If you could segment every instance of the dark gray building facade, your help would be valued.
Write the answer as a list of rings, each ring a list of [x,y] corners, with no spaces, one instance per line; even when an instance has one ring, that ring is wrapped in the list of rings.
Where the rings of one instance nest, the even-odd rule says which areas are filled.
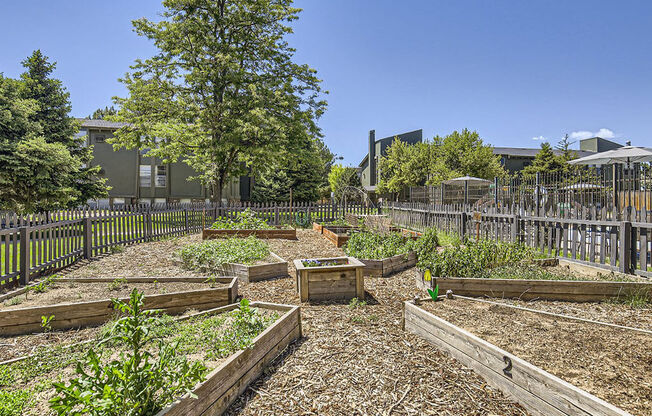
[[[115,150],[107,140],[112,137],[114,132],[125,124],[99,120],[82,119],[80,134],[86,134],[87,144],[93,146],[93,159],[92,164],[101,166],[101,175],[106,178],[110,187],[108,200],[93,201],[99,205],[126,204],[140,203],[201,202],[210,198],[210,192],[201,185],[199,181],[189,181],[188,178],[195,175],[193,169],[183,162],[164,164],[158,159],[144,156],[145,151],[123,149]],[[247,177],[242,177],[230,182],[223,191],[223,201],[249,200],[251,180]]]

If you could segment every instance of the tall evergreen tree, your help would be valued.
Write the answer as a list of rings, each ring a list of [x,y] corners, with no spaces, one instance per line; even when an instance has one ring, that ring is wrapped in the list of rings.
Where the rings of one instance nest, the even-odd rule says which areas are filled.
[[[525,175],[530,175],[538,173],[542,173],[563,172],[566,168],[567,165],[562,157],[555,155],[550,144],[546,142],[541,144],[541,149],[536,155],[532,164],[524,168],[522,172]]]
[[[68,93],[63,86],[61,81],[50,76],[56,67],[56,63],[50,63],[40,50],[36,50],[22,63],[26,70],[21,76],[22,83],[21,94],[22,98],[34,101],[37,105],[36,111],[31,114],[30,120],[41,125],[42,136],[46,143],[52,144],[59,143],[65,146],[70,154],[79,164],[73,171],[69,172],[73,177],[71,186],[77,191],[77,196],[69,201],[68,205],[75,205],[84,204],[88,200],[102,197],[107,195],[106,179],[99,178],[100,166],[90,166],[93,157],[92,152],[92,147],[86,145],[86,137],[78,135],[79,126],[76,120],[70,116],[71,106]]]
[[[12,210],[21,213],[30,213],[67,206],[75,202],[81,193],[75,188],[74,178],[80,164],[78,159],[72,156],[64,144],[55,142],[51,143],[47,142],[43,134],[43,127],[35,116],[39,108],[38,101],[21,97],[22,82],[0,76],[0,208]]]

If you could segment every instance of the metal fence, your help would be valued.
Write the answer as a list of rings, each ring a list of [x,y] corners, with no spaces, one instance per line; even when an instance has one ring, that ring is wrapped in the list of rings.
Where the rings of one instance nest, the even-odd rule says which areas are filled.
[[[447,185],[410,187],[409,202],[439,205],[462,204],[466,201],[470,210],[483,211],[492,210],[503,213],[523,211],[543,216],[559,218],[581,218],[594,210],[601,220],[631,220],[647,222],[652,221],[652,174],[649,164],[636,164],[629,169],[621,165],[615,165],[602,169],[581,169],[566,173],[544,173],[506,178],[498,178],[481,185]]]

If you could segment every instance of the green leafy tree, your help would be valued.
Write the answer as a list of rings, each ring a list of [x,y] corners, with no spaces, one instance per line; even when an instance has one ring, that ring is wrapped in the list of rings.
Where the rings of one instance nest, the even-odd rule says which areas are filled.
[[[427,179],[429,162],[429,155],[432,147],[427,143],[419,143],[411,145],[395,138],[394,142],[388,147],[385,155],[380,158],[379,168],[380,170],[380,178],[377,189],[379,193],[390,193],[397,194],[406,187],[419,185],[424,183]]]
[[[567,164],[563,156],[559,156],[555,155],[550,144],[546,142],[541,144],[541,149],[535,156],[533,163],[522,170],[522,175],[532,175],[538,173],[542,173],[563,172],[567,170]]]
[[[148,156],[158,157],[167,162],[182,160],[198,172],[196,178],[211,189],[215,200],[221,200],[223,186],[230,179],[246,173],[247,168],[267,163],[281,153],[304,143],[306,136],[317,137],[322,133],[316,123],[327,105],[321,98],[320,82],[314,69],[294,62],[294,50],[287,44],[286,35],[293,33],[289,23],[297,19],[300,9],[294,8],[291,0],[165,0],[162,20],[155,22],[142,18],[133,22],[135,31],[153,41],[159,52],[154,57],[136,62],[122,79],[129,92],[128,98],[115,98],[120,108],[113,120],[130,123],[116,132],[114,143],[117,147],[149,149]]]
[[[340,164],[337,164],[332,167],[328,177],[330,186],[334,199],[339,200],[342,198],[347,187],[361,187],[360,179],[355,168],[351,167],[346,167]]]
[[[108,107],[108,106],[103,109],[99,108],[93,112],[94,113],[87,118],[92,119],[104,119],[109,116],[113,116],[117,114],[117,111],[114,106]]]
[[[21,94],[22,98],[34,101],[37,105],[36,109],[30,116],[31,121],[41,126],[41,134],[48,144],[63,144],[77,164],[71,169],[65,169],[70,176],[71,187],[75,190],[73,198],[69,198],[67,205],[71,206],[83,204],[88,200],[107,196],[106,179],[99,178],[100,166],[91,166],[92,156],[92,147],[86,145],[86,137],[78,135],[79,126],[76,120],[70,116],[71,107],[68,93],[63,86],[61,81],[51,77],[52,73],[56,67],[56,63],[50,63],[40,50],[36,50],[22,63],[26,70],[21,76]],[[54,204],[51,208],[59,207]],[[49,208],[46,204],[43,208]]]
[[[466,175],[487,179],[491,179],[505,175],[505,170],[501,165],[498,157],[493,155],[493,148],[489,145],[485,145],[477,132],[465,129],[459,132],[455,131],[444,137],[435,136],[431,145],[433,148],[430,155],[436,161],[429,166],[430,177],[427,184],[437,185],[444,180]]]
[[[57,142],[51,143],[44,138],[42,125],[34,116],[40,107],[36,99],[24,98],[21,90],[25,85],[20,81],[0,76],[0,207],[22,213],[29,213],[68,206],[76,202],[80,195],[75,183],[80,163],[76,157],[72,156],[65,145]]]

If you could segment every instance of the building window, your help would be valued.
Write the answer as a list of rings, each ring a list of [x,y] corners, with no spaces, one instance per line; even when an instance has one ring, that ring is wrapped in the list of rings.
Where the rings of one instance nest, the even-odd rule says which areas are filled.
[[[166,187],[167,183],[166,168],[166,166],[162,165],[160,166],[156,166],[156,170],[155,185],[157,187]]]
[[[102,135],[96,135],[95,138],[95,142],[98,143],[104,143],[106,139],[106,136]]]
[[[151,187],[151,166],[149,165],[140,165],[139,171],[140,173],[140,187]]]

